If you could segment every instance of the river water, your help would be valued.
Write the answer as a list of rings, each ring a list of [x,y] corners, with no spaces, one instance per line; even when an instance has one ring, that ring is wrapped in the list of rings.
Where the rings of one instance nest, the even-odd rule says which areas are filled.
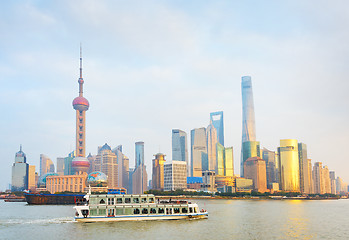
[[[50,206],[46,205],[34,206],[23,203],[7,203],[0,200],[0,239],[120,239],[212,239],[349,239],[349,200],[194,200],[201,208],[208,209],[209,219],[197,220],[155,221],[107,223],[80,223],[74,222],[74,213],[73,206]]]

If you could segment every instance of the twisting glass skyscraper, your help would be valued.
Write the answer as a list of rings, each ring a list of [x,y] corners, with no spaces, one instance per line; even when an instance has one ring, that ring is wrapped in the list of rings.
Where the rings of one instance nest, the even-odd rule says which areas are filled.
[[[213,125],[217,131],[217,141],[224,146],[224,130],[223,115],[223,111],[217,111],[219,112],[214,112],[210,113],[210,121]]]
[[[256,143],[255,117],[253,96],[252,87],[251,77],[249,76],[244,76],[243,75],[241,84],[242,98],[242,137],[241,156],[241,160],[240,175],[243,176],[244,170],[243,172],[244,161],[248,158],[243,156],[246,152],[247,151],[243,149],[245,145],[251,145],[249,144],[243,144],[247,142],[252,142]],[[249,154],[250,156],[248,157],[255,157],[254,155]]]

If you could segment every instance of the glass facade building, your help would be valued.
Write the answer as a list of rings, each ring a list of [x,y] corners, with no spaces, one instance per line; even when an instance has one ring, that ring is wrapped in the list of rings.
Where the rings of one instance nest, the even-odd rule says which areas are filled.
[[[207,127],[206,131],[207,143],[207,148],[208,162],[208,166],[206,170],[215,171],[216,167],[216,154],[217,136],[217,131],[211,121],[211,124]]]
[[[256,141],[247,141],[242,143],[242,156],[240,168],[241,169],[240,172],[241,177],[244,177],[244,163],[248,158],[253,157],[261,157],[260,154],[260,142]]]
[[[144,142],[139,141],[141,142],[136,142],[135,145],[135,168],[136,168],[141,165],[144,165]]]
[[[207,151],[206,140],[206,130],[203,126],[203,128],[198,128],[191,130],[191,177],[202,177],[202,172],[205,168],[207,171],[208,165]]]
[[[280,176],[280,182],[281,190],[286,191],[300,192],[299,173],[299,163],[298,148],[298,144],[297,140],[293,139],[284,139],[280,141],[280,146],[278,149],[279,156]]]
[[[262,157],[266,162],[266,168],[267,184],[268,188],[270,188],[272,183],[279,183],[279,170],[278,159],[278,155],[276,152],[268,150],[269,149],[263,148],[262,153]]]
[[[187,138],[187,134],[186,132],[179,129],[172,129],[172,160],[177,161],[182,161],[187,163],[188,171],[190,166],[188,160],[188,155]]]
[[[303,193],[307,193],[307,194],[311,193],[311,182],[309,174],[309,167],[307,155],[307,148],[306,144],[302,143],[299,143],[298,146],[299,164],[300,184],[300,191]]]
[[[28,177],[29,165],[26,161],[26,156],[24,152],[22,151],[22,147],[20,147],[20,151],[15,154],[15,161],[12,167],[12,176],[11,191],[22,191],[28,189]]]
[[[223,115],[223,111],[220,111],[216,112],[210,113],[210,122],[212,123],[214,127],[217,131],[217,141],[224,146],[224,128]]]
[[[231,147],[225,148],[222,144],[218,143],[217,142],[216,151],[216,156],[217,162],[216,169],[215,171],[217,176],[222,176],[233,177],[234,175],[234,168],[233,151],[233,147]]]

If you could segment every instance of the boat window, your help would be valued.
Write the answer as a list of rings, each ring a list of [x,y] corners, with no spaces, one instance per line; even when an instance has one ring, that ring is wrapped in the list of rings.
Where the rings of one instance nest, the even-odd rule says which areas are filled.
[[[148,214],[148,209],[147,208],[143,208],[142,210],[142,214]]]
[[[125,215],[131,215],[132,213],[132,208],[125,208]]]
[[[114,198],[108,198],[108,205],[114,205]]]
[[[131,203],[131,198],[125,198],[125,203]]]
[[[161,214],[159,213],[164,213],[164,208],[159,208],[158,213]]]
[[[98,215],[105,216],[106,214],[106,209],[99,209],[98,214]]]
[[[137,208],[135,208],[133,213],[136,214],[140,214],[140,210]]]
[[[150,211],[151,214],[156,214],[156,209],[155,208],[151,208]]]
[[[187,213],[188,211],[188,209],[186,208],[182,208],[182,213]]]
[[[117,202],[118,204],[122,203],[122,198],[117,198]]]
[[[149,198],[149,203],[154,203],[154,198]]]
[[[195,206],[194,211],[194,213],[197,213],[197,208]]]
[[[105,204],[105,203],[104,199],[101,199],[99,203],[101,204]]]
[[[90,209],[90,216],[96,216],[97,214],[97,209]]]
[[[166,214],[172,214],[172,208],[166,208]]]
[[[133,203],[139,203],[139,198],[133,198]]]
[[[123,208],[116,208],[116,215],[123,215]]]
[[[108,217],[115,216],[115,209],[108,209]]]
[[[141,202],[144,203],[148,202],[147,201],[147,198],[141,198]]]
[[[180,209],[178,208],[174,208],[174,213],[180,213]]]
[[[193,213],[193,210],[191,206],[189,209],[189,213]]]

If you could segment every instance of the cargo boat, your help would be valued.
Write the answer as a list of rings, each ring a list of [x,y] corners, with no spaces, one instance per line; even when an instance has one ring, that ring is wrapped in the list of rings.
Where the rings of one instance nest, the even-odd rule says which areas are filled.
[[[53,194],[33,193],[26,193],[24,194],[26,202],[31,205],[73,205],[77,202],[85,200],[84,199],[85,194]]]
[[[199,210],[197,203],[192,203],[186,200],[172,200],[172,198],[165,200],[157,198],[152,194],[135,195],[121,194],[92,194],[90,192],[85,196],[83,201],[78,201],[76,206],[74,208],[76,212],[75,215],[75,220],[79,222],[103,222],[126,221],[160,220],[198,219],[207,218],[209,213],[205,210]]]

